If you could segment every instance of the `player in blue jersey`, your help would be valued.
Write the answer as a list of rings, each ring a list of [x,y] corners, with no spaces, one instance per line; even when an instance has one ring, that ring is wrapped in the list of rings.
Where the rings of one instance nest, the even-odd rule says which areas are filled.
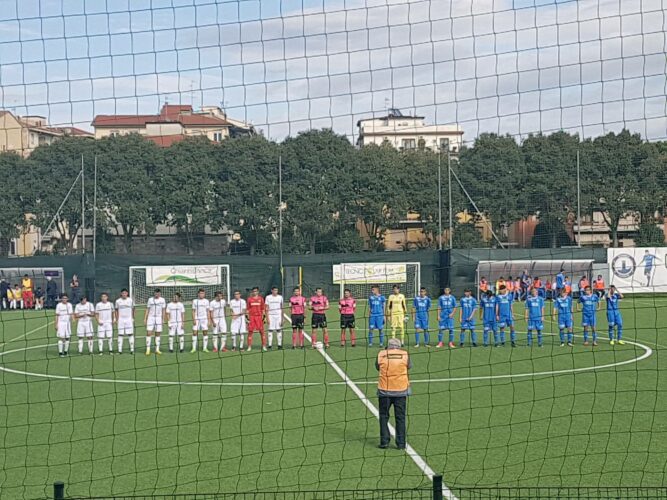
[[[459,318],[461,330],[460,335],[460,341],[459,345],[463,347],[465,343],[465,335],[466,329],[470,331],[472,346],[477,348],[477,338],[475,330],[475,313],[478,307],[477,300],[472,295],[471,289],[466,289],[464,292],[464,297],[460,298]]]
[[[656,255],[649,253],[651,252],[647,249],[642,259],[639,264],[639,267],[644,267],[644,275],[647,281],[646,286],[650,287],[655,265],[660,259]]]
[[[619,302],[623,299],[623,295],[612,284],[606,296],[607,316],[610,344],[613,345],[617,342],[620,346],[626,343],[622,340],[623,322],[619,306]],[[616,342],[614,339],[614,328],[616,328]]]
[[[444,330],[449,330],[449,348],[455,348],[454,339],[454,316],[457,306],[456,298],[451,293],[450,288],[445,288],[443,295],[440,296],[438,302],[438,309],[439,327],[437,348],[443,347]]]
[[[542,348],[543,342],[542,334],[544,326],[544,309],[545,299],[539,295],[539,290],[533,288],[530,295],[525,302],[525,318],[527,322],[527,340],[528,346],[532,346],[533,334],[533,330],[536,330],[537,336],[538,346]]]
[[[592,292],[592,288],[590,286],[586,286],[584,290],[584,294],[579,297],[579,302],[582,307],[582,321],[584,341],[584,346],[588,346],[588,331],[591,330],[592,334],[592,345],[597,347],[597,333],[596,329],[597,311],[600,307],[600,298]]]
[[[557,295],[560,295],[561,290],[564,288],[565,284],[565,277],[564,270],[562,267],[559,272],[556,276],[556,291]]]
[[[482,295],[481,299],[480,318],[483,322],[483,343],[484,347],[487,347],[489,343],[489,334],[492,333],[495,340],[497,337],[497,299],[492,291],[488,290],[485,295]]]
[[[505,286],[501,286],[498,295],[496,296],[497,302],[497,317],[499,334],[494,339],[495,346],[501,345],[504,346],[506,341],[505,331],[507,327],[510,329],[510,338],[512,347],[516,347],[516,333],[514,328],[513,309],[513,301],[512,297],[508,292]]]
[[[429,314],[432,303],[425,287],[420,288],[419,296],[414,298],[412,316],[415,328],[415,347],[420,347],[420,333],[423,332],[425,346],[429,347],[430,338],[429,327]]]
[[[373,345],[374,331],[377,330],[379,335],[379,346],[383,348],[384,342],[385,307],[386,301],[386,297],[380,294],[380,290],[378,286],[372,286],[372,293],[368,299],[368,303],[370,311],[368,337],[368,344],[370,348]]]
[[[569,347],[573,346],[573,302],[571,297],[565,288],[562,288],[558,297],[554,301],[553,317],[557,314],[560,342],[562,348],[565,344],[565,336],[567,330],[567,343]]]

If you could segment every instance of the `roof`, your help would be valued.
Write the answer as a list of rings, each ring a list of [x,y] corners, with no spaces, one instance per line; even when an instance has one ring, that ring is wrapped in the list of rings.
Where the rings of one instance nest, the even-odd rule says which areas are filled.
[[[92,122],[92,126],[96,128],[105,127],[134,127],[141,128],[145,127],[147,123],[179,123],[185,126],[220,127],[228,127],[232,125],[229,122],[221,118],[201,113],[194,113],[191,105],[169,105],[165,104],[159,114],[155,115],[97,115]]]

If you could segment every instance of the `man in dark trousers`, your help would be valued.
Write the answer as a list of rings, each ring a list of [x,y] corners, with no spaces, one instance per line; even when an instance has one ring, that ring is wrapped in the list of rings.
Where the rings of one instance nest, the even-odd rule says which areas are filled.
[[[47,276],[46,293],[46,308],[51,309],[55,308],[56,303],[58,295],[58,287],[56,282],[49,276]]]
[[[398,449],[406,449],[406,410],[407,396],[411,394],[408,371],[412,366],[408,353],[402,349],[400,340],[395,337],[389,340],[387,349],[379,351],[376,363],[376,368],[379,372],[378,387],[377,393],[379,398],[380,430],[380,448],[387,448],[390,442],[389,419],[390,408],[393,404],[396,424],[396,444]]]
[[[9,283],[3,277],[0,281],[0,309],[8,309],[9,303],[7,296],[7,291],[11,288]]]

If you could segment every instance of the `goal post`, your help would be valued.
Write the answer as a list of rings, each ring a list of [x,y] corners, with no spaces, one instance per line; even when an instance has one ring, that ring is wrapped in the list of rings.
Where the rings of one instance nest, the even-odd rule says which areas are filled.
[[[394,285],[399,285],[407,298],[417,296],[421,283],[421,264],[417,262],[408,262],[404,263],[343,263],[333,266],[333,283],[339,285],[339,293],[341,298],[345,289],[350,289],[355,298],[367,298],[371,293],[371,287],[379,286],[381,294],[386,295],[390,294]]]
[[[129,268],[130,295],[138,306],[146,304],[156,288],[160,289],[168,301],[175,292],[180,293],[183,301],[188,302],[196,298],[199,289],[204,289],[208,297],[212,297],[216,291],[222,291],[229,300],[231,291],[230,276],[230,266],[225,264],[212,264],[210,265],[183,265],[161,266],[133,266]]]

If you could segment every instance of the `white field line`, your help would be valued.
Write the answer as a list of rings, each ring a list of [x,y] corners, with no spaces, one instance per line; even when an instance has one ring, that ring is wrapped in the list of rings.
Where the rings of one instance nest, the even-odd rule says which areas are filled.
[[[47,318],[47,320],[45,324],[40,326],[21,335],[6,342],[0,343],[0,346],[3,346],[9,343],[17,341],[27,337],[31,335],[48,327],[50,323],[50,318]]]
[[[363,391],[350,379],[346,373],[329,355],[322,347],[316,349],[336,373],[341,377],[343,381],[362,402],[375,418],[379,420],[379,410],[369,399]],[[406,442],[406,451],[408,455],[422,472],[426,475],[429,480],[433,481],[434,476],[436,475],[434,471],[409,443]],[[457,500],[457,498],[447,487],[443,481],[442,491],[443,497],[449,500]],[[395,438],[396,434],[395,427],[389,424],[390,435]],[[308,341],[312,343],[312,339],[304,330],[304,335]],[[286,320],[291,323],[291,318],[285,315]]]

